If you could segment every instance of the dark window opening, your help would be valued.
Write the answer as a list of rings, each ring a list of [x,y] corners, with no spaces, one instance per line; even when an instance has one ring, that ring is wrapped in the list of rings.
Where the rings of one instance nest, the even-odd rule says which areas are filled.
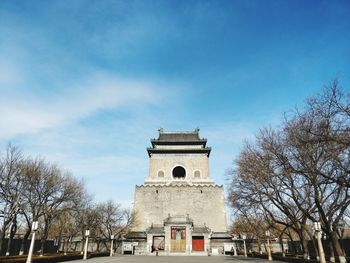
[[[164,250],[165,244],[165,237],[163,236],[154,236],[153,239],[152,252],[161,250],[162,251]]]
[[[180,166],[178,166],[174,168],[172,174],[173,172],[173,177],[176,178],[185,178],[186,176],[186,172],[184,168]]]

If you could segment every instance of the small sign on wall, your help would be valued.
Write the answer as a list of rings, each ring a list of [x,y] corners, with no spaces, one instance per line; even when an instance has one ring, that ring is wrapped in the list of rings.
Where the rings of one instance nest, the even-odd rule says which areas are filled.
[[[218,248],[212,248],[212,255],[219,255],[219,253]]]
[[[123,251],[133,251],[133,244],[131,243],[125,243],[127,242],[123,243]]]

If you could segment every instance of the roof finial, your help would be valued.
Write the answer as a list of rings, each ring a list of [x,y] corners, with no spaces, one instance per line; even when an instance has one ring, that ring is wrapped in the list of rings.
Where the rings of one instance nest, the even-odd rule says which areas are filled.
[[[195,130],[196,133],[199,133],[200,130],[198,126]]]
[[[163,133],[164,131],[164,129],[162,128],[160,128],[158,129],[159,133]]]

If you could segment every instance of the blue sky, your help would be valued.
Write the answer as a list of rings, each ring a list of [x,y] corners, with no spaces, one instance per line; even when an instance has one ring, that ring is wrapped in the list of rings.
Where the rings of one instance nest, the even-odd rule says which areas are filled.
[[[342,86],[349,91],[350,84],[350,1],[203,1],[115,1],[62,0],[56,1],[2,1],[0,3],[0,145],[2,150],[9,141],[23,148],[24,153],[42,156],[61,165],[86,182],[89,192],[94,194],[96,200],[113,199],[128,207],[132,204],[135,184],[141,184],[148,173],[148,157],[146,151],[150,138],[157,137],[157,131],[161,126],[166,130],[192,130],[198,127],[212,149],[210,164],[212,176],[218,184],[225,184],[225,171],[230,167],[244,140],[251,140],[259,128],[270,125],[275,126],[282,120],[284,112],[302,104],[305,98],[319,92],[323,85],[338,77]]]

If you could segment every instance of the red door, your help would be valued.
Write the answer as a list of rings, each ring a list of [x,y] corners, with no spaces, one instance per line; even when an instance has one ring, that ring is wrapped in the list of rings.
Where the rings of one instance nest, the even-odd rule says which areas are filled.
[[[202,236],[192,236],[192,250],[195,251],[204,251],[204,237]]]

